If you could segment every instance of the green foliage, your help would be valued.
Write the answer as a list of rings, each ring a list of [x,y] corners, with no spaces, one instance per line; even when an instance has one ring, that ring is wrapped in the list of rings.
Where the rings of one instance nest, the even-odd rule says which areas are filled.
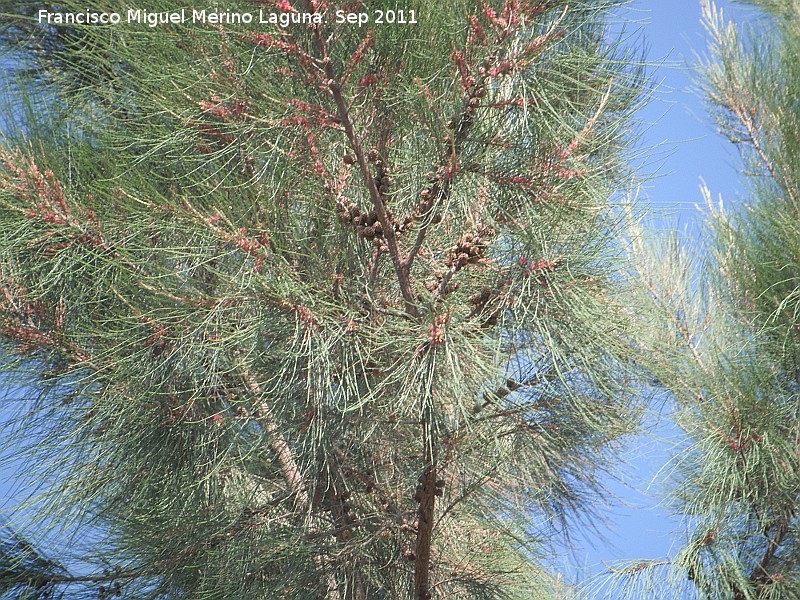
[[[798,304],[800,285],[800,205],[797,155],[800,139],[798,48],[800,29],[796,2],[764,3],[773,16],[749,30],[729,24],[712,4],[703,4],[712,57],[702,71],[713,114],[722,132],[741,149],[749,198],[738,210],[723,210],[705,189],[713,252],[698,265],[674,240],[658,249],[638,247],[639,256],[645,257],[641,279],[650,285],[655,329],[662,339],[652,350],[662,365],[653,367],[659,380],[675,395],[677,421],[686,433],[690,445],[672,464],[671,499],[673,508],[685,517],[689,538],[673,558],[638,569],[621,568],[615,584],[631,597],[676,597],[745,600],[800,597],[799,550],[797,535],[800,472],[798,399],[800,392],[800,326]]]
[[[79,26],[39,34],[62,36],[46,55],[46,91],[26,120],[29,141],[8,140],[0,158],[0,276],[3,337],[17,359],[5,371],[28,378],[31,397],[9,443],[26,447],[32,479],[48,482],[30,508],[54,528],[97,527],[106,539],[101,556],[122,596],[186,598],[553,598],[571,593],[538,566],[548,536],[573,512],[596,502],[596,478],[619,440],[636,426],[635,329],[616,239],[620,220],[612,200],[631,178],[624,165],[628,125],[643,85],[641,67],[602,27],[611,2],[543,0],[537,3],[407,3],[418,24],[355,27],[328,23],[252,30],[240,25]],[[61,582],[93,592],[92,581],[73,574]],[[92,9],[125,12],[124,2],[98,0]],[[142,2],[149,11],[178,10],[180,2]],[[232,2],[229,10],[253,10],[253,3]],[[361,2],[369,13],[387,3]],[[58,9],[84,9],[67,0]]]

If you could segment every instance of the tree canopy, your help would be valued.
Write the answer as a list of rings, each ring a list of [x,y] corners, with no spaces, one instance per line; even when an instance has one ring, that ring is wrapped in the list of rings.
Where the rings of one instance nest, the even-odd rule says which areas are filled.
[[[742,151],[742,181],[746,194],[742,206],[731,208],[712,200],[711,190],[705,189],[709,229],[704,254],[696,257],[673,240],[666,247],[640,247],[642,275],[650,283],[654,314],[661,315],[662,343],[652,351],[665,357],[655,374],[676,400],[676,421],[687,434],[687,448],[671,463],[670,506],[684,517],[689,534],[671,559],[635,562],[619,570],[617,582],[629,597],[676,597],[745,600],[800,598],[797,528],[800,474],[798,394],[800,381],[800,312],[797,307],[800,276],[800,205],[797,164],[800,118],[798,107],[800,21],[796,2],[752,2],[766,11],[759,22],[734,26],[712,3],[703,2],[704,24],[707,30],[710,54],[702,69],[702,81],[714,119],[722,133]]]
[[[6,444],[24,446],[31,481],[45,482],[23,510],[4,551],[6,588],[29,597],[310,598],[543,598],[566,592],[538,560],[567,516],[597,505],[596,477],[622,436],[635,428],[638,412],[636,310],[631,308],[619,236],[623,219],[618,202],[633,180],[626,165],[632,113],[640,102],[645,79],[637,54],[612,39],[604,25],[615,3],[600,0],[437,3],[411,0],[404,8],[406,23],[375,23],[379,11],[400,10],[381,1],[351,2],[348,6],[371,16],[365,27],[336,22],[334,7],[318,0],[299,6],[282,0],[262,10],[297,16],[325,12],[321,23],[248,27],[240,24],[80,25],[13,24],[24,49],[48,48],[28,55],[41,92],[30,97],[22,135],[6,139],[0,152],[0,309],[7,373],[26,385],[8,394],[21,411]],[[52,557],[28,544],[43,524],[69,538]],[[178,10],[180,1],[152,0],[141,5],[155,14]],[[97,0],[92,10],[127,14],[123,1]],[[232,0],[228,11],[254,11],[254,3]],[[87,11],[82,4],[64,0],[57,11]]]

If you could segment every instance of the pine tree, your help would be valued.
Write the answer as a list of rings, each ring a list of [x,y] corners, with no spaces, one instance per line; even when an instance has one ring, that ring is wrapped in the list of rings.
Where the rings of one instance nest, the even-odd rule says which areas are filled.
[[[315,0],[302,7],[231,2],[215,23],[126,23],[128,6],[116,0],[97,0],[92,11],[122,14],[121,25],[35,24],[23,50],[49,39],[47,52],[31,52],[40,95],[29,98],[24,133],[4,143],[0,176],[0,302],[7,375],[26,387],[10,387],[6,404],[17,408],[6,446],[28,458],[26,474],[38,490],[10,519],[0,583],[27,597],[314,598],[545,598],[564,593],[540,559],[567,517],[601,502],[595,476],[637,421],[636,338],[618,241],[620,219],[614,201],[632,180],[625,163],[631,117],[644,89],[640,60],[611,39],[604,25],[615,4],[601,0],[473,3],[351,2],[348,9],[366,14],[368,24],[337,23],[336,8]],[[181,10],[182,2],[154,0],[140,4],[152,16]],[[235,15],[260,11],[289,24],[238,23]],[[57,12],[87,12],[81,3],[63,0]]]
[[[689,536],[671,560],[634,562],[620,569],[615,582],[633,598],[677,597],[713,600],[800,599],[800,547],[797,530],[800,501],[800,395],[800,211],[798,149],[800,145],[800,62],[800,8],[796,2],[757,2],[767,12],[749,27],[732,25],[711,3],[704,3],[704,21],[709,37],[711,57],[703,68],[706,93],[719,130],[741,150],[743,181],[748,193],[741,207],[725,210],[705,188],[710,229],[708,256],[694,257],[675,240],[656,254],[650,252],[651,266],[643,272],[650,282],[655,314],[661,314],[662,344],[653,350],[662,358],[658,378],[675,396],[677,421],[687,435],[687,445],[667,470],[674,476],[669,483],[671,504],[685,519]]]

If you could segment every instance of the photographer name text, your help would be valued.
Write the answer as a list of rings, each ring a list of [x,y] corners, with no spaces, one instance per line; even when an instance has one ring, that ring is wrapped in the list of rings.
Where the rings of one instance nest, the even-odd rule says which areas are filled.
[[[328,14],[304,12],[280,12],[260,10],[253,12],[224,11],[192,8],[165,12],[155,12],[144,9],[128,9],[125,13],[113,12],[100,12],[88,10],[81,12],[56,12],[45,9],[38,10],[38,23],[56,25],[140,25],[152,28],[165,25],[189,24],[226,25],[232,26],[243,25],[272,25],[286,28],[292,25],[321,24],[329,20],[337,24],[346,24],[362,27],[371,23],[378,25],[413,25],[418,23],[416,10],[374,10],[370,12],[350,12],[343,10],[336,10]]]

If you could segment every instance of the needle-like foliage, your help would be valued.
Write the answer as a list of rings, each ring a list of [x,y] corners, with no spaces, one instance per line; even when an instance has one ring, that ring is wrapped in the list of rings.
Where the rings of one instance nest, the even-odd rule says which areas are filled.
[[[655,350],[663,366],[655,369],[660,382],[675,395],[678,422],[686,433],[686,446],[670,467],[672,506],[685,517],[689,537],[670,560],[638,562],[620,568],[614,575],[615,586],[632,598],[696,598],[706,600],[800,599],[800,548],[797,533],[800,498],[800,217],[800,136],[800,5],[796,2],[757,2],[769,13],[750,29],[734,26],[708,1],[702,5],[712,54],[703,71],[708,100],[722,133],[742,150],[744,182],[749,194],[741,208],[724,210],[705,188],[712,253],[693,264],[675,242],[657,255],[640,248],[652,261],[642,274],[652,291],[654,323],[662,331],[662,344]]]
[[[598,0],[469,2],[351,2],[346,6],[230,1],[216,23],[192,22],[193,10],[174,0],[140,2],[149,14],[178,14],[185,7],[187,23],[129,23],[125,1],[96,0],[91,11],[121,13],[121,25],[61,26],[15,21],[13,33],[32,57],[28,72],[40,86],[20,137],[7,139],[0,160],[0,303],[8,372],[26,385],[9,393],[7,404],[19,410],[6,444],[28,457],[27,476],[41,487],[20,510],[31,527],[11,521],[20,536],[46,524],[54,551],[66,535],[77,546],[86,534],[97,540],[94,552],[80,556],[80,570],[54,573],[48,589],[70,588],[69,597],[401,599],[554,598],[570,593],[538,565],[567,516],[597,503],[596,478],[618,440],[636,424],[638,395],[630,367],[636,335],[617,242],[620,219],[612,201],[630,182],[624,152],[644,83],[639,60],[610,38],[603,25],[615,3]],[[368,24],[337,23],[337,9],[366,13]],[[86,11],[82,3],[64,0],[52,12]],[[235,21],[243,13],[255,15],[252,24]]]

